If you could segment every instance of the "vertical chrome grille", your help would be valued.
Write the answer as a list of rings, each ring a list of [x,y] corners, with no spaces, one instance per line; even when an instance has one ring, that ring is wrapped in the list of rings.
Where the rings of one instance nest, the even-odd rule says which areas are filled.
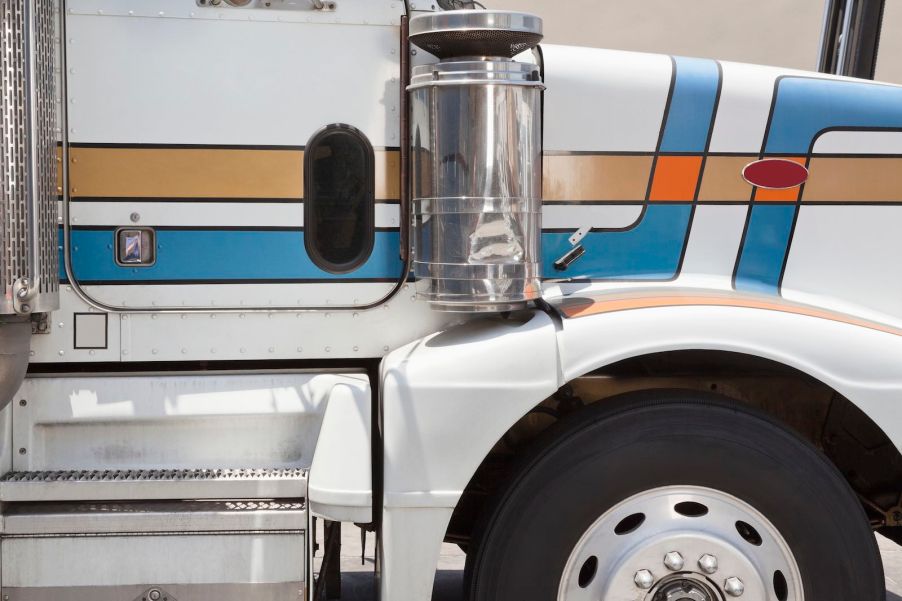
[[[0,256],[0,314],[46,312],[58,308],[59,266],[57,240],[57,102],[55,64],[55,36],[56,0],[0,0],[0,245],[2,249]]]

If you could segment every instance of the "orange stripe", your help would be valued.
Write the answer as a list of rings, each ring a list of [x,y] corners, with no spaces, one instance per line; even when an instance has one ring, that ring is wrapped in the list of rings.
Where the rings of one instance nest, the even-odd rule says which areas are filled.
[[[659,156],[655,165],[654,179],[649,200],[654,201],[694,201],[702,160],[702,156]]]
[[[621,311],[650,308],[693,306],[716,306],[768,310],[823,319],[866,328],[902,337],[902,329],[817,308],[804,305],[731,295],[699,295],[650,296],[640,297],[613,297],[608,299],[581,297],[567,299],[558,307],[566,318],[574,318]]]

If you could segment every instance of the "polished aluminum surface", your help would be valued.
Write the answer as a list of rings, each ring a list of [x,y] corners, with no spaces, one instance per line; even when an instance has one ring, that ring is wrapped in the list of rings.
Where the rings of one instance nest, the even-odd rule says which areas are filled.
[[[792,552],[781,534],[767,518],[745,502],[727,493],[697,486],[668,486],[645,491],[625,500],[607,511],[590,526],[575,546],[565,566],[559,586],[558,601],[579,601],[593,599],[633,599],[637,601],[716,601],[743,596],[753,599],[776,599],[783,591],[775,591],[775,574],[779,572],[786,582],[784,601],[804,601],[801,574]],[[685,515],[677,509],[680,504],[702,505],[705,511]],[[638,515],[642,516],[637,525],[624,532],[618,529],[622,523]],[[588,579],[582,568],[590,561],[593,566]]]
[[[0,502],[99,500],[128,500],[254,498],[292,498],[305,497],[307,488],[307,470],[298,468],[283,469],[188,469],[11,471],[0,478]]]
[[[8,505],[3,516],[4,536],[59,535],[78,533],[96,534],[181,532],[256,531],[288,530],[303,531],[307,529],[307,509],[303,499],[280,500],[252,500],[128,501],[52,502],[35,504],[21,503]]]
[[[505,60],[467,60],[416,67],[411,84],[413,259],[418,294],[440,310],[469,312],[513,310],[540,296],[541,172],[541,98],[543,87],[536,75],[537,67]]]
[[[59,258],[57,246],[57,189],[56,126],[57,96],[54,71],[55,62],[54,33],[56,0],[0,0],[0,140],[0,275],[0,314],[26,314],[51,311],[59,307]]]
[[[410,19],[410,38],[412,43],[440,58],[480,55],[511,58],[534,47],[542,40],[543,23],[541,18],[527,13],[492,10],[456,10],[422,14]]]
[[[303,581],[279,583],[201,584],[178,584],[165,586],[165,590],[173,595],[168,601],[184,600],[199,601],[246,601],[250,599],[257,601],[301,601],[305,598]],[[10,600],[23,601],[86,601],[129,601],[133,599],[142,599],[147,587],[143,585],[112,585],[108,586],[85,586],[55,587],[4,587],[3,592],[9,595]]]
[[[683,569],[684,565],[684,559],[679,552],[668,552],[665,556],[664,560],[664,564],[669,570],[674,571],[679,571]]]

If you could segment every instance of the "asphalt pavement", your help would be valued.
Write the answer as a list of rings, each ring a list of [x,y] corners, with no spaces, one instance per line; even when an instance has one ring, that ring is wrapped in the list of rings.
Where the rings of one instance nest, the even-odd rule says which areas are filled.
[[[361,563],[361,553],[360,530],[351,524],[345,524],[342,529],[341,563],[343,572],[341,601],[372,601],[374,597],[374,561],[375,539],[372,533],[367,534],[366,550]],[[432,601],[463,601],[462,585],[465,556],[456,545],[444,544],[441,552]],[[886,576],[887,594],[887,601],[902,601],[902,547],[878,535],[877,538],[883,559]],[[322,533],[321,527],[319,533],[321,539]],[[315,565],[319,565],[319,556]]]

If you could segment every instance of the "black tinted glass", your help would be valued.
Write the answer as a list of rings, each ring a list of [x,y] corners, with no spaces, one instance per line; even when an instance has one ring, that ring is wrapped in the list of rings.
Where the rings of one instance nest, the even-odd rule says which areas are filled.
[[[305,151],[305,245],[310,256],[320,268],[335,273],[345,273],[353,270],[366,261],[372,251],[374,238],[374,160],[372,147],[360,131],[346,126],[330,126],[315,136]]]

